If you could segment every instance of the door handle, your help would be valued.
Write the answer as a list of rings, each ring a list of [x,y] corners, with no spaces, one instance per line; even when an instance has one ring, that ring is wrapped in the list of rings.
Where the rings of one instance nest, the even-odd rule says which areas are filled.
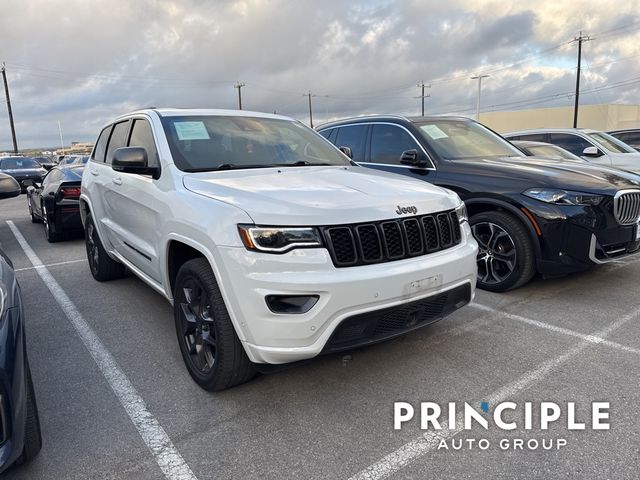
[[[119,177],[115,177],[117,178],[113,178],[112,181],[115,185],[122,185],[122,179]]]
[[[91,169],[90,172],[92,175],[97,176],[99,175],[99,171],[96,169]]]

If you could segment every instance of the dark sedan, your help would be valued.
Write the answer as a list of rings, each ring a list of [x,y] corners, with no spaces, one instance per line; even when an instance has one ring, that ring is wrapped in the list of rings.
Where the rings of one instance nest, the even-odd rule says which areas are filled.
[[[47,157],[41,156],[39,157],[31,157],[35,160],[44,168],[47,170],[49,170],[58,164],[51,157]]]
[[[478,268],[478,286],[488,290],[503,291],[523,285],[537,273],[548,276],[565,274],[640,253],[640,176],[612,168],[586,163],[560,161],[526,156],[503,138],[482,125],[466,118],[448,117],[422,117],[376,116],[343,120],[318,127],[320,133],[337,146],[352,154],[353,159],[361,165],[422,179],[457,192],[467,205],[472,231],[479,245]]]
[[[84,164],[63,166],[57,166],[51,169],[41,183],[36,183],[27,189],[27,197],[29,212],[33,223],[44,223],[45,234],[48,242],[55,242],[61,239],[66,232],[82,231],[82,225],[79,210],[80,185],[84,168]]]
[[[16,156],[12,157],[0,157],[0,172],[10,175],[16,179],[21,185],[22,192],[24,192],[29,184],[29,180],[37,182],[41,182],[43,177],[48,172],[36,161],[29,157],[21,157]]]
[[[40,450],[42,442],[37,408],[32,380],[26,350],[24,319],[20,289],[15,278],[11,262],[0,249],[0,474],[13,464],[28,461],[35,457]],[[20,194],[20,188],[16,181],[0,173],[0,199]]]

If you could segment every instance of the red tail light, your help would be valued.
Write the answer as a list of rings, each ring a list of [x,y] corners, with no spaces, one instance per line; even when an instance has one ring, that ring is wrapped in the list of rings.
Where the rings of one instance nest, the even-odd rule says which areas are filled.
[[[74,187],[61,187],[60,189],[60,193],[63,198],[79,198],[81,192],[81,188],[78,186]]]

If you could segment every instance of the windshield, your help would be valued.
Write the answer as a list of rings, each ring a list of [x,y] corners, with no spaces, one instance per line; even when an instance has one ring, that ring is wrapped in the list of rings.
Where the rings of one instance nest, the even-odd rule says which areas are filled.
[[[612,136],[605,133],[587,133],[589,137],[597,142],[607,150],[614,153],[638,153],[637,151],[623,142],[617,139]]]
[[[537,156],[550,158],[555,159],[564,159],[576,161],[584,161],[584,160],[563,149],[553,145],[534,145],[526,147],[533,155]]]
[[[0,160],[0,168],[7,170],[12,169],[32,169],[41,168],[40,164],[34,160],[30,158],[20,157],[14,157],[10,158],[7,158]]]
[[[523,153],[508,142],[482,125],[471,121],[461,120],[435,120],[416,122],[420,129],[422,135],[441,158],[449,160],[453,160],[483,157],[524,157]]]
[[[162,122],[176,167],[184,171],[201,171],[243,168],[255,168],[275,166],[339,165],[350,165],[349,160],[321,136],[298,122],[286,120],[268,118],[220,116],[184,116],[182,117],[163,117]]]

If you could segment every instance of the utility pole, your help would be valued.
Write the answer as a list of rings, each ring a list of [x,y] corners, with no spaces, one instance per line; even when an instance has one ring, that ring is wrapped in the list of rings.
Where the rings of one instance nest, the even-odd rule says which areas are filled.
[[[424,99],[430,97],[430,94],[425,95],[425,87],[427,88],[431,88],[431,84],[427,85],[422,81],[416,85],[421,88],[421,95],[415,98],[420,98],[422,107],[421,112],[421,116],[424,117],[425,112],[424,105]]]
[[[476,109],[476,121],[480,122],[480,116],[481,94],[481,89],[482,79],[490,76],[485,74],[486,75],[479,75],[471,77],[471,79],[476,80],[477,78],[478,82],[477,102]]]
[[[239,110],[242,110],[242,105],[241,88],[247,85],[245,83],[237,82],[234,86],[238,91],[238,106]]]
[[[18,150],[15,129],[13,116],[11,104],[10,100],[9,89],[6,74],[6,67],[4,61],[1,70],[4,83],[5,92],[7,104],[8,112],[13,143],[14,153],[18,155]]]
[[[581,58],[582,42],[591,40],[590,36],[583,36],[580,30],[579,36],[573,39],[574,42],[578,42],[578,49],[577,70],[576,81],[575,102],[574,109],[573,128],[577,128],[578,117],[579,99],[580,82],[581,70]]]
[[[64,143],[62,129],[60,120],[58,120],[58,124],[60,140],[61,144],[61,149],[64,150]]]
[[[308,97],[309,117],[310,123],[310,127],[313,128],[312,103],[311,97],[322,97],[327,98],[330,96],[326,95],[316,95],[311,93],[313,92],[309,91],[307,92],[309,93],[303,94],[303,96]]]

